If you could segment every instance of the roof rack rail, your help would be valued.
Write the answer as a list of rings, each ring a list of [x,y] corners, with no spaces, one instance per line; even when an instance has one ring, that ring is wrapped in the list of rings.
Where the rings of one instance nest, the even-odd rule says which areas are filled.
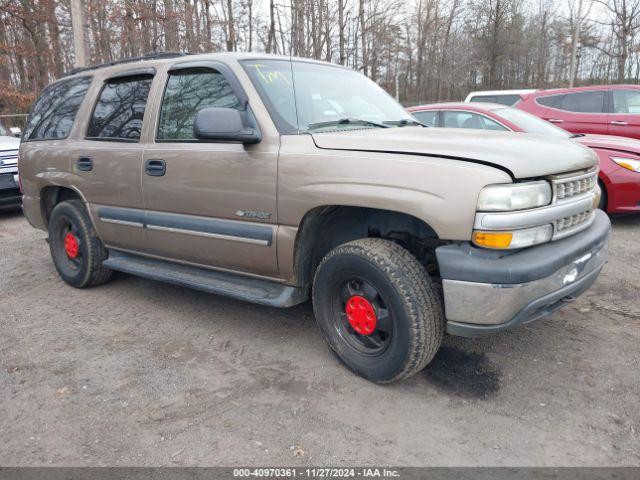
[[[86,71],[95,70],[100,68],[139,61],[155,59],[159,59],[180,57],[190,55],[193,53],[182,51],[178,52],[164,51],[153,51],[144,54],[142,56],[126,58],[114,61],[91,66],[74,68],[69,71],[65,76],[67,76]]]

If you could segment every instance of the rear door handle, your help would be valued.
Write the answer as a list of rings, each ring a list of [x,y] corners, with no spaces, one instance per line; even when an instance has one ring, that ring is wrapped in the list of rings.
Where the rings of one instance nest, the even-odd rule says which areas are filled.
[[[76,164],[78,170],[83,171],[91,171],[93,168],[93,162],[91,158],[92,157],[82,156],[77,159]]]
[[[564,120],[561,119],[551,118],[547,120],[551,123],[563,123]]]
[[[145,162],[145,171],[147,175],[152,176],[164,176],[166,173],[166,164],[164,160],[160,159],[150,159]]]
[[[629,124],[625,121],[621,121],[613,120],[615,121],[611,121],[610,124],[620,126],[626,126]]]

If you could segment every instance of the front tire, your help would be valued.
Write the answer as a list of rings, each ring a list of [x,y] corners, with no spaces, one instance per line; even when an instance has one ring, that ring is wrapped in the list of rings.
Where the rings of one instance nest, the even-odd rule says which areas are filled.
[[[55,207],[50,217],[48,230],[50,250],[54,264],[59,274],[66,283],[77,288],[84,288],[99,285],[107,282],[111,277],[112,271],[101,264],[109,254],[94,229],[88,214],[82,202],[77,200],[63,201]]]
[[[355,373],[377,383],[390,383],[407,378],[423,369],[435,355],[442,341],[444,317],[440,300],[424,267],[406,250],[394,242],[382,239],[368,238],[350,242],[337,247],[324,258],[317,269],[313,286],[313,303],[315,315],[322,334],[338,357]]]

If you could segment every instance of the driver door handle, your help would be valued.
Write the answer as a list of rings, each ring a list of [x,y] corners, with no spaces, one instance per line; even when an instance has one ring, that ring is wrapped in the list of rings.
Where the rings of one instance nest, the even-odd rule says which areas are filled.
[[[611,125],[623,126],[627,126],[629,124],[625,121],[621,121],[615,120],[610,122]]]
[[[144,166],[146,174],[150,176],[164,176],[166,173],[166,162],[162,159],[150,159],[145,162]]]
[[[547,120],[551,123],[563,123],[564,120],[561,119],[551,118]]]

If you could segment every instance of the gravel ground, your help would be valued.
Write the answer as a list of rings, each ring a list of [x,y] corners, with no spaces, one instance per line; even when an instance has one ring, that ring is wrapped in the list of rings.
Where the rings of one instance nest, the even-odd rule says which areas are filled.
[[[279,311],[121,274],[105,286],[87,290],[74,290],[59,279],[50,260],[44,232],[33,230],[19,213],[0,213],[0,330],[0,464],[6,466],[47,465],[69,466],[138,465],[346,465],[477,466],[640,465],[640,216],[615,218],[610,260],[596,285],[575,303],[530,326],[481,340],[446,338],[442,349],[428,369],[402,384],[381,387],[358,378],[342,367],[323,344],[309,305]]]

